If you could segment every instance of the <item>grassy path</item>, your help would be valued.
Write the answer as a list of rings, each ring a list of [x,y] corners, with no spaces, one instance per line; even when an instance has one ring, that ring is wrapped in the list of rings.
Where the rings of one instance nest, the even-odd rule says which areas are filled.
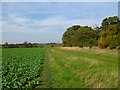
[[[44,63],[43,71],[43,75],[44,87],[53,88],[78,88],[93,87],[97,88],[98,87],[117,87],[118,81],[118,59],[117,55],[111,54],[106,54],[97,55],[97,54],[93,52],[81,51],[80,52],[74,51],[63,50],[56,48],[51,48],[47,49],[46,55]]]

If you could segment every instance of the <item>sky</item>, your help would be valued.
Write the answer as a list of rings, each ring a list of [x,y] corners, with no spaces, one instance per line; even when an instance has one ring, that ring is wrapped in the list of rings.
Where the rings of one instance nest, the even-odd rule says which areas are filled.
[[[27,1],[32,2],[118,2],[120,0],[0,0],[3,2],[29,2]]]
[[[70,27],[74,25],[89,26],[91,26],[92,27],[96,25],[99,26],[101,25],[101,21],[105,18],[111,16],[117,16],[118,14],[118,3],[116,2],[16,2],[19,0],[11,0],[11,2],[6,2],[9,0],[4,0],[6,1],[2,2],[2,18],[0,18],[0,24],[2,27],[2,43],[8,42],[9,43],[22,43],[25,41],[31,42],[34,43],[48,43],[52,42],[61,43],[62,41],[61,39],[63,34],[69,26]],[[113,0],[109,0],[111,1]]]

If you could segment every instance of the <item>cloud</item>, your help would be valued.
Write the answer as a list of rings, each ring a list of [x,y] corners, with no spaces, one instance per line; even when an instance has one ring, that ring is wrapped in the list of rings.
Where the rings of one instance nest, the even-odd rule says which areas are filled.
[[[8,14],[9,19],[13,21],[11,22],[18,23],[22,23],[25,24],[28,20],[29,22],[29,20],[23,17],[20,17],[15,14]]]
[[[64,17],[58,16],[51,17],[44,19],[37,20],[28,18],[26,18],[23,16],[24,17],[19,16],[16,14],[9,14],[7,18],[3,21],[3,32],[17,32],[32,33],[49,33],[47,32],[52,33],[59,32],[60,28],[64,29],[70,27],[68,26],[77,25],[75,24],[85,26],[87,25],[90,26],[96,25],[94,24],[98,24],[95,22],[99,22],[98,21],[92,18],[88,19],[69,19]],[[63,29],[62,31],[64,31]]]
[[[34,25],[34,20],[29,19],[24,17],[25,16],[22,17],[17,15],[17,14],[12,13],[8,15],[9,16],[5,18],[2,23],[3,23],[2,27],[3,25],[3,32],[28,32],[32,33],[36,31],[34,30],[34,29],[29,27],[30,25]],[[43,31],[41,30],[36,30],[38,32]]]
[[[3,27],[3,32],[2,30],[3,34],[5,32],[12,32],[25,33],[38,33],[39,31],[39,33],[45,30],[41,29],[35,30],[25,25],[26,26],[21,26],[17,24],[10,24],[9,22],[5,21],[4,20],[2,25]]]
[[[97,23],[96,22],[95,20],[91,18],[92,19],[69,19],[62,17],[53,17],[51,18],[50,18],[39,21],[38,22],[40,26],[60,26],[58,27],[63,26],[67,26],[77,24],[85,26],[86,25],[91,26]]]

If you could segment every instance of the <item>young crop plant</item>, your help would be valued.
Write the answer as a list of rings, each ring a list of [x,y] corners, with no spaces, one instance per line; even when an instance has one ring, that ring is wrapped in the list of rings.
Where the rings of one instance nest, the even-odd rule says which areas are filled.
[[[45,50],[44,48],[16,48],[12,49],[8,48],[9,49],[3,49],[2,52],[3,56],[2,54],[2,71],[3,69],[2,76],[2,88],[4,89],[8,88],[6,89],[17,88],[27,88],[31,89],[35,87],[35,86],[40,84],[40,80],[39,80],[35,78],[39,77],[42,70],[42,66],[44,58],[44,54]]]

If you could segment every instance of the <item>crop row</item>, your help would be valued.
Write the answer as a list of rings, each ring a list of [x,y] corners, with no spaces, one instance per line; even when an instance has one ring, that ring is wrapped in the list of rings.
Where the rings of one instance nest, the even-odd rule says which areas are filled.
[[[40,76],[40,74],[42,70],[42,65],[44,58],[44,50],[45,52],[44,48],[16,48],[12,49],[8,48],[10,49],[3,49],[2,52],[2,71],[3,69],[2,74],[2,85],[3,89],[8,88],[32,88],[36,85],[39,85],[40,84],[40,80],[34,79],[39,76]]]

